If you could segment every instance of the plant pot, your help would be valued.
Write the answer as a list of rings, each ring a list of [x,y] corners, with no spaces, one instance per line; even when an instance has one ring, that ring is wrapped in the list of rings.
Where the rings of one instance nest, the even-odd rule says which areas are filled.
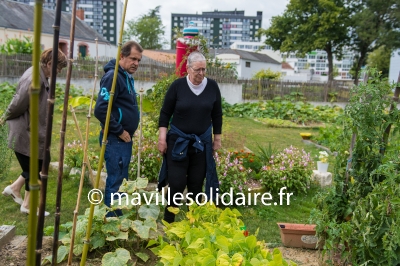
[[[311,137],[311,133],[300,133],[300,137],[301,136],[303,140],[309,140]]]
[[[280,229],[280,233],[282,242],[284,246],[289,247],[316,249],[318,240],[315,229],[316,225],[314,224],[304,224],[282,223],[277,223]]]
[[[317,161],[317,170],[321,173],[326,173],[328,170],[329,163],[325,163],[320,161]]]

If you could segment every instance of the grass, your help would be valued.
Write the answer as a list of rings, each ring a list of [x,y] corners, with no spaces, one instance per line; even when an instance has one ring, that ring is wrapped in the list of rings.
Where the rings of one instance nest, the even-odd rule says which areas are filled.
[[[224,117],[223,140],[222,144],[225,148],[227,144],[237,149],[241,149],[246,147],[257,154],[259,151],[258,145],[268,148],[269,141],[272,147],[279,151],[292,145],[311,153],[312,156],[316,161],[319,150],[315,146],[303,144],[300,133],[306,131],[301,128],[281,128],[269,127],[261,123],[248,118],[238,118]],[[301,223],[308,223],[310,211],[316,206],[311,200],[321,188],[316,187],[312,187],[305,193],[296,193],[290,197],[290,205],[286,206],[273,205],[267,206],[260,204],[251,207],[239,206],[237,208],[242,214],[242,218],[248,230],[252,233],[259,229],[258,239],[264,240],[268,243],[279,246],[281,246],[280,231],[276,222]],[[318,133],[318,129],[309,129],[305,130],[315,135]],[[274,199],[280,197],[276,195]]]
[[[309,224],[309,216],[310,212],[315,206],[312,199],[321,188],[316,187],[312,187],[305,193],[294,193],[290,198],[290,204],[286,206],[286,195],[283,196],[283,205],[279,206],[279,195],[273,195],[273,199],[275,199],[278,204],[277,206],[272,205],[268,206],[265,206],[259,203],[258,205],[250,207],[242,206],[237,207],[243,216],[242,219],[250,233],[254,233],[258,229],[259,231],[257,239],[261,239],[270,244],[270,246],[281,246],[280,231],[277,224],[279,222]]]
[[[243,118],[234,118],[224,117],[223,146],[238,149],[247,148],[256,153],[258,152],[258,145],[268,147],[268,142],[272,143],[273,148],[281,150],[292,145],[298,148],[302,148],[316,156],[319,150],[313,146],[305,145],[301,140],[299,133],[306,131],[301,128],[272,128],[251,119]],[[300,193],[293,195],[289,206],[267,206],[237,207],[241,213],[248,230],[253,233],[259,228],[258,238],[270,243],[281,244],[277,222],[308,223],[310,210],[315,206],[312,202],[312,198],[319,188],[313,188],[304,193]],[[27,234],[27,228],[28,216],[19,212],[19,205],[15,204],[11,198],[0,196],[0,224],[12,224],[16,226],[18,235]],[[63,177],[63,183],[61,213],[61,224],[72,220],[75,207],[79,182],[79,178]],[[46,210],[52,213],[45,220],[45,226],[54,225],[54,218],[57,183],[57,170],[51,170],[49,174]],[[53,161],[57,161],[59,156],[59,147],[61,119],[61,113],[56,111],[54,117],[51,153]],[[90,122],[89,149],[99,152],[98,133],[100,129],[99,122],[93,116]],[[9,176],[0,181],[1,190],[16,179],[21,171],[17,161],[13,156],[12,164]],[[69,113],[65,138],[65,144],[79,139],[71,113]],[[85,196],[91,188],[87,183],[84,188],[81,199],[80,214],[90,205]],[[83,112],[77,112],[77,116],[83,136],[84,135],[87,114]],[[307,129],[308,133],[317,134],[317,129]]]

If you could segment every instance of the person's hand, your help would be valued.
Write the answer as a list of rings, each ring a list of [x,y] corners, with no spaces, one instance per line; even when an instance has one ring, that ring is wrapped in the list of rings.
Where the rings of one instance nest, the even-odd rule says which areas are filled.
[[[167,143],[165,139],[160,140],[159,138],[158,145],[158,149],[161,154],[165,154],[167,150]]]
[[[123,133],[118,137],[121,139],[125,142],[129,142],[131,141],[131,137],[128,132],[124,130]]]
[[[215,151],[221,148],[222,147],[221,140],[222,139],[214,139],[213,144],[213,150]]]

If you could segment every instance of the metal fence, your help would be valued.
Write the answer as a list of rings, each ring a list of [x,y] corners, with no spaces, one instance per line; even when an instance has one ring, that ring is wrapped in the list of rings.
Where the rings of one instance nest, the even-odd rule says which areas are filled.
[[[301,98],[307,101],[329,102],[330,101],[347,102],[349,98],[349,90],[353,83],[346,81],[336,81],[323,83],[307,82],[276,81],[266,80],[236,79],[234,71],[219,67],[208,66],[207,71],[207,77],[214,79],[219,83],[236,84],[242,84],[242,95],[244,100],[271,100],[277,97],[283,97],[288,96]],[[161,78],[171,75],[175,72],[175,63],[157,61],[144,57],[138,70],[134,75],[136,80],[156,82]],[[14,55],[10,55],[0,54],[0,76],[5,77],[19,77],[31,66],[32,62],[31,55],[22,54]],[[89,79],[94,78],[95,68],[95,62],[93,58],[86,59],[78,58],[73,60],[73,66],[71,76],[72,79]],[[112,58],[99,58],[98,68],[99,78],[103,73],[103,66]],[[58,77],[65,78],[66,76],[67,68],[64,68]]]

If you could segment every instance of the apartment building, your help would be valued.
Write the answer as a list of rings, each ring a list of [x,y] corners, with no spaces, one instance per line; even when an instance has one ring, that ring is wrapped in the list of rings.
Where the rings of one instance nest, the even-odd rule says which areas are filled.
[[[84,20],[87,24],[108,40],[112,44],[116,44],[118,40],[118,35],[120,27],[123,7],[121,0],[79,0],[77,3],[77,13],[81,14],[80,18]],[[62,0],[62,11],[72,13],[73,4],[73,0]],[[43,4],[43,8],[55,10],[57,0],[46,0]],[[33,0],[15,0],[13,1],[34,5],[35,1]]]
[[[213,48],[221,48],[228,49],[235,41],[260,41],[256,34],[259,28],[261,28],[262,22],[262,11],[257,11],[256,16],[245,16],[245,11],[239,11],[235,9],[234,11],[221,11],[215,10],[211,12],[203,12],[200,14],[185,14],[171,13],[171,48],[175,50],[176,44],[175,42],[177,37],[176,30],[182,32],[182,29],[189,27],[189,22],[193,22],[195,27],[199,29],[199,34],[205,37],[209,46]]]
[[[297,73],[310,71],[311,75],[327,77],[329,70],[327,55],[326,51],[320,50],[317,50],[310,52],[304,57],[300,58],[294,53],[282,54],[282,59],[291,65]],[[346,80],[353,79],[349,72],[352,66],[354,59],[355,54],[348,50],[343,50],[343,57],[339,60],[334,54],[333,59],[333,63],[334,69],[338,71],[338,76],[334,79],[341,79]]]
[[[231,45],[231,49],[237,49],[255,52],[264,53],[278,61],[283,61],[288,63],[294,70],[294,74],[308,74],[309,78],[317,78],[321,80],[327,79],[327,76],[329,71],[328,66],[327,53],[322,50],[317,50],[309,52],[304,58],[300,58],[294,53],[281,53],[278,51],[273,51],[271,47],[262,42],[236,42]],[[344,80],[353,79],[349,72],[353,64],[355,53],[345,49],[343,52],[343,57],[340,59],[334,56],[333,61],[334,68],[337,69],[339,76],[335,77],[335,79],[340,79]],[[278,54],[281,60],[277,58]],[[282,76],[286,76],[284,72]]]

